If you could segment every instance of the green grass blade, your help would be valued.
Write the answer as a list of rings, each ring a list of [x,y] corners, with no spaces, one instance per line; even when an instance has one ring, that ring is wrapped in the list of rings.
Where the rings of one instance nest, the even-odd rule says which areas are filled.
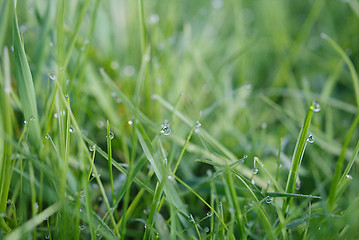
[[[314,110],[316,106],[312,104],[309,108],[307,114],[305,118],[304,123],[297,141],[292,160],[292,164],[288,177],[286,187],[286,192],[289,193],[294,193],[298,171],[302,160],[307,142],[308,131],[312,116]],[[289,208],[291,204],[292,198],[289,198],[284,200],[283,205],[283,213],[287,213],[286,212]]]
[[[243,215],[240,209],[238,201],[237,196],[234,185],[233,176],[232,178],[232,173],[227,167],[226,169],[226,175],[225,173],[226,178],[226,182],[228,186],[231,198],[231,201],[234,206],[235,211],[235,215],[237,222],[238,227],[239,225],[239,229],[240,239],[247,239],[247,233],[246,235],[245,225],[243,219]]]
[[[107,145],[108,161],[108,165],[110,181],[111,185],[112,199],[112,204],[114,205],[116,202],[114,187],[113,181],[112,166],[112,147],[111,142],[114,136],[110,129],[110,124],[108,120],[107,122],[107,133],[106,137],[107,141]]]
[[[356,102],[358,109],[359,107],[359,79],[353,63],[348,56],[338,44],[331,38],[326,34],[322,32],[321,37],[324,39],[333,47],[344,60],[348,67],[350,72],[351,77],[353,82],[353,86],[355,94]]]
[[[43,211],[29,220],[20,227],[13,231],[5,237],[5,240],[13,240],[22,239],[24,234],[28,233],[29,232],[44,221],[45,218],[47,218],[56,212],[61,208],[61,204],[59,203],[55,203],[47,208]]]
[[[330,208],[333,208],[335,202],[335,198],[337,194],[336,192],[338,188],[338,184],[344,179],[349,172],[351,166],[355,160],[355,151],[354,151],[353,155],[347,168],[345,172],[343,173],[341,179],[340,177],[343,167],[347,150],[348,147],[353,134],[359,123],[359,113],[357,113],[357,114],[346,134],[345,140],[344,140],[341,152],[336,164],[336,166],[330,189],[328,201]]]
[[[8,198],[11,181],[12,172],[13,164],[11,163],[12,147],[11,143],[8,142],[6,138],[3,138],[3,134],[7,136],[7,138],[12,139],[13,135],[13,128],[12,124],[11,117],[13,113],[11,103],[11,86],[10,67],[9,54],[7,49],[5,46],[3,54],[2,71],[0,71],[0,85],[3,87],[0,91],[0,101],[1,105],[0,116],[0,186],[0,213],[5,212],[6,208],[6,202]],[[0,219],[0,224],[5,231],[10,231],[9,226],[5,222],[3,218]]]
[[[15,73],[21,102],[25,120],[30,120],[31,116],[35,118],[35,121],[33,121],[29,130],[29,136],[33,145],[39,150],[41,143],[39,120],[36,100],[36,96],[35,92],[31,73],[28,62],[26,56],[23,44],[22,44],[17,20],[16,9],[14,9],[15,12],[13,20],[13,35],[14,53],[15,65],[16,69]]]
[[[1,6],[0,7],[1,8],[0,11],[0,58],[2,55],[3,47],[3,43],[6,36],[6,31],[8,27],[8,21],[11,10],[11,3],[10,5],[11,0],[7,0],[3,1]]]

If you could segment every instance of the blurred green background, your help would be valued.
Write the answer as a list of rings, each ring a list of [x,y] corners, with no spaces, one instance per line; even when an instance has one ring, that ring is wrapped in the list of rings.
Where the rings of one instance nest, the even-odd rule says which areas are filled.
[[[311,0],[307,1],[262,0],[254,1],[217,0],[179,1],[170,0],[143,1],[143,16],[139,10],[139,1],[112,0],[104,1],[58,1],[17,1],[17,13],[19,28],[33,80],[42,138],[47,134],[51,136],[61,155],[65,146],[64,135],[65,115],[66,105],[53,95],[58,87],[50,76],[56,76],[64,94],[69,94],[72,112],[83,135],[106,150],[106,123],[108,119],[115,135],[112,146],[114,160],[127,165],[133,157],[137,162],[143,152],[137,141],[133,141],[134,132],[128,122],[134,120],[135,112],[101,74],[102,69],[118,88],[150,120],[140,119],[152,141],[159,134],[164,121],[168,119],[172,130],[171,137],[159,136],[161,144],[155,150],[163,153],[173,167],[181,152],[184,141],[191,130],[191,126],[165,106],[168,102],[194,123],[200,115],[201,128],[205,133],[194,134],[180,165],[178,175],[186,182],[194,184],[217,168],[194,161],[213,155],[226,160],[232,160],[211,139],[221,144],[235,159],[248,155],[243,165],[243,175],[249,178],[254,156],[260,157],[268,171],[275,175],[278,151],[281,143],[281,167],[278,174],[280,185],[285,186],[297,137],[309,106],[314,100],[320,103],[322,111],[314,114],[310,131],[316,141],[307,147],[299,174],[300,187],[297,193],[319,195],[327,199],[336,163],[349,129],[358,110],[354,79],[342,57],[329,42],[322,38],[324,33],[336,42],[345,52],[357,69],[359,62],[359,4],[358,0],[342,1]],[[23,106],[18,96],[18,83],[15,78],[16,70],[13,50],[13,8],[10,0],[0,0],[0,56],[4,64],[5,47],[9,48],[11,76],[11,109],[3,109],[2,120],[7,113],[11,114],[14,142],[18,141],[24,128]],[[80,190],[82,171],[88,171],[88,166],[80,160],[84,155],[79,134],[70,141],[69,156],[70,181],[74,191]],[[348,209],[353,200],[358,201],[358,170],[356,162],[351,172],[352,182],[338,203],[337,213]],[[43,153],[29,139],[27,145],[31,154],[47,163],[57,156],[48,142],[42,139]],[[95,160],[107,191],[111,185],[106,162],[98,153]],[[198,198],[185,196],[190,213],[201,215],[207,211],[204,206],[197,208]],[[345,155],[345,165],[351,159],[359,134],[355,127]],[[18,204],[16,179],[19,175],[18,169],[14,174],[9,193]],[[265,188],[268,178],[261,170],[255,178],[259,187]],[[113,170],[116,191],[122,186],[123,174]],[[351,231],[359,224],[355,217],[356,209],[346,222],[351,222]],[[152,201],[152,196],[147,196],[138,214]],[[135,185],[130,196],[131,201],[140,188]],[[129,236],[136,238],[135,226],[131,225]],[[147,183],[154,191],[156,178]],[[275,221],[275,211],[268,215]],[[332,232],[328,230],[327,236],[338,236]],[[302,202],[298,199],[296,203],[298,208]],[[142,168],[143,175],[149,169]],[[60,6],[64,7],[62,16]]]

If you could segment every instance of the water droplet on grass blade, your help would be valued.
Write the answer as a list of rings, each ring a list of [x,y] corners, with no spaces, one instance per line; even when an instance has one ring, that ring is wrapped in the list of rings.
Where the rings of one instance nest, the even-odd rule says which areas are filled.
[[[171,129],[169,123],[168,125],[168,121],[164,121],[164,122],[161,126],[161,132],[162,134],[168,136],[166,135],[170,135],[172,130]]]
[[[73,133],[74,131],[73,127],[70,127],[69,130],[70,133]]]
[[[321,108],[319,103],[318,102],[314,102],[312,106],[312,107],[313,112],[320,112]]]
[[[82,225],[79,225],[79,228],[82,232],[85,228],[85,225],[84,224],[80,224]]]
[[[45,239],[49,239],[49,235],[47,235],[46,234]]]
[[[56,76],[54,72],[50,73],[49,76],[50,80],[53,80],[53,82],[56,78]]]
[[[213,214],[210,210],[208,213],[207,211],[207,216],[210,217],[212,217]]]
[[[201,125],[202,124],[198,121],[197,120],[194,130],[195,133],[199,133]]]
[[[321,32],[320,37],[324,39],[327,38],[327,34],[326,33],[322,33]]]
[[[112,131],[109,132],[109,135],[106,136],[107,139],[112,140],[114,137],[114,135]]]
[[[45,136],[45,139],[49,139],[50,137],[49,133],[48,135],[47,133]]]
[[[252,171],[253,174],[257,174],[259,170],[257,169],[259,168],[253,167],[251,171]]]
[[[30,119],[30,121],[34,121],[36,118],[33,116],[31,116]]]
[[[207,227],[205,227],[204,230],[207,234],[209,232],[209,228]]]
[[[266,203],[269,204],[272,202],[272,198],[269,196],[268,195],[265,199]]]
[[[190,214],[188,219],[190,223],[191,222],[194,222],[194,218],[193,218],[192,214]]]
[[[91,151],[95,151],[96,147],[96,144],[94,144],[90,146],[89,149]]]
[[[308,144],[309,143],[313,143],[314,142],[314,138],[312,134],[310,134],[307,139]]]

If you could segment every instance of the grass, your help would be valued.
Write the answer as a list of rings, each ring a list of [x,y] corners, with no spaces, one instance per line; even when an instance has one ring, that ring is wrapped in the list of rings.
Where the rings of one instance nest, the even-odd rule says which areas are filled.
[[[358,1],[334,1],[290,2],[281,0],[245,2],[233,1],[114,1],[20,1],[0,0],[0,239],[291,239],[358,239],[358,182],[359,122],[358,37],[353,29],[359,28]]]

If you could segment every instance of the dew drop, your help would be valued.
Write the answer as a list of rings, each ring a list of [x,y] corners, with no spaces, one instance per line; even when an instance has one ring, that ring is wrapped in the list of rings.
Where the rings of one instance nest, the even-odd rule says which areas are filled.
[[[54,115],[54,118],[58,118],[58,113],[54,113],[53,117]]]
[[[34,205],[34,209],[37,210],[39,206],[37,202],[35,202]]]
[[[30,118],[30,121],[34,121],[35,119],[34,115],[33,117],[32,115]]]
[[[321,32],[320,37],[324,39],[327,38],[327,34],[326,33],[322,33]]]
[[[65,93],[65,98],[68,98],[69,96],[68,92],[66,95]]]
[[[268,195],[265,199],[266,203],[269,204],[272,202],[272,198],[269,196]]]
[[[49,139],[50,137],[49,133],[48,135],[47,133],[45,136],[45,139]]]
[[[109,132],[109,135],[106,136],[107,139],[112,140],[114,137],[114,135],[112,131]]]
[[[207,211],[207,216],[210,217],[212,217],[213,214],[210,210],[208,213]]]
[[[255,180],[253,178],[251,181],[252,186],[253,185],[255,185]]]
[[[115,70],[119,68],[119,63],[115,61],[112,61],[110,64],[110,68],[113,70]]]
[[[89,149],[91,151],[95,151],[96,147],[96,144],[94,144],[90,146]]]
[[[73,133],[74,131],[73,127],[70,127],[69,130],[70,133]]]
[[[243,157],[244,159],[248,158],[248,155],[244,155]]]
[[[318,102],[314,102],[312,106],[312,107],[313,112],[320,112],[321,108],[319,103]]]
[[[128,123],[129,125],[133,125],[133,121],[131,120],[129,120]]]
[[[348,179],[352,179],[352,176],[350,175],[346,175],[347,180]]]
[[[26,120],[24,120],[24,124],[27,124],[29,122]]]
[[[49,219],[46,217],[45,216],[44,221],[47,221]]]
[[[253,174],[257,174],[259,170],[257,169],[259,168],[253,167],[251,171],[252,171]]]
[[[307,139],[308,144],[309,143],[313,143],[314,142],[314,138],[312,134],[310,134]]]
[[[136,70],[133,66],[129,65],[125,66],[123,70],[123,74],[127,77],[131,77],[135,74]]]
[[[166,135],[170,135],[172,130],[171,129],[169,123],[168,125],[168,121],[164,121],[164,122],[161,126],[161,132],[162,134],[168,136]]]
[[[53,82],[56,78],[56,76],[54,72],[50,73],[49,76],[50,80],[53,80]]]
[[[190,221],[188,222],[194,222],[194,219],[191,213],[188,220]]]
[[[209,232],[209,228],[207,227],[205,227],[204,230],[207,234]]]
[[[104,121],[99,120],[97,123],[98,128],[103,128],[105,124],[104,125]]]
[[[199,133],[201,125],[202,124],[198,121],[197,120],[194,130],[195,133]]]
[[[96,236],[99,237],[101,236],[101,233],[100,232],[96,232]]]
[[[79,209],[80,212],[84,212],[84,209],[82,208]]]
[[[80,224],[82,225],[79,225],[79,228],[82,232],[85,228],[85,225],[84,224]]]
[[[276,163],[276,168],[281,168],[282,166],[282,164],[277,162]]]
[[[267,185],[271,185],[272,182],[269,180],[268,179]]]
[[[152,14],[149,18],[149,23],[153,25],[158,23],[160,19],[158,14]]]
[[[45,239],[49,239],[49,235],[47,235],[46,234]]]
[[[173,176],[169,175],[168,174],[168,179],[172,181],[174,178]]]
[[[81,200],[83,200],[85,196],[85,195],[84,191],[81,191],[80,196]]]

